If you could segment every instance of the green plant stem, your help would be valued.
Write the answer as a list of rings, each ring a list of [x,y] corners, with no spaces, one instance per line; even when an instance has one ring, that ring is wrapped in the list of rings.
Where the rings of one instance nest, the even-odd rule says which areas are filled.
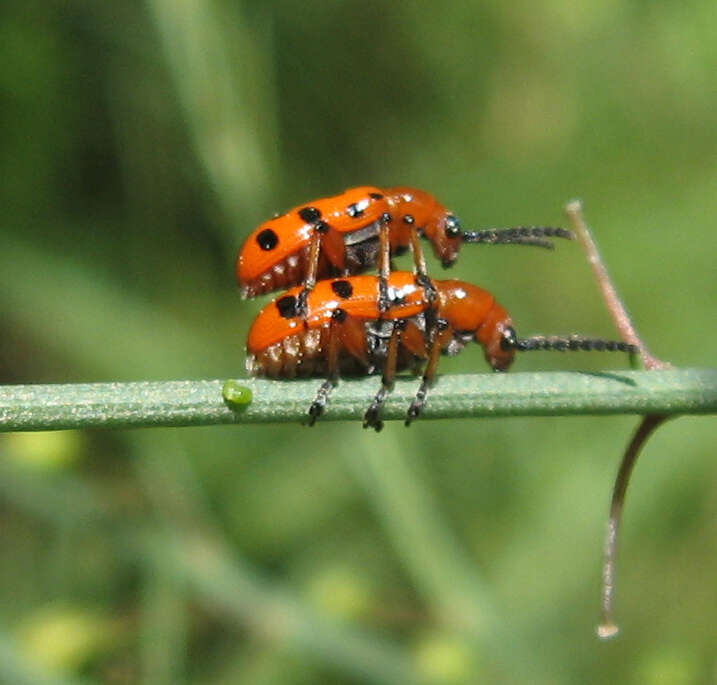
[[[252,379],[237,381],[252,391],[253,399],[247,406],[232,410],[222,401],[222,380],[46,385],[0,386],[0,431],[55,430],[72,428],[182,426],[236,423],[291,422],[303,421],[321,380],[279,381]],[[635,414],[658,413],[668,415],[716,413],[717,409],[717,369],[681,369],[660,371],[557,372],[455,375],[442,376],[431,391],[422,418]],[[320,420],[359,420],[379,386],[378,378],[341,380],[334,390],[326,413]],[[417,387],[416,380],[400,379],[386,404],[383,418],[402,419]]]

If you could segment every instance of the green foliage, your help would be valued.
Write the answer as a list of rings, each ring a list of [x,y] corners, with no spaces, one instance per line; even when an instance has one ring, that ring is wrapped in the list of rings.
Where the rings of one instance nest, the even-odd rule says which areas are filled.
[[[359,183],[416,185],[434,192],[471,228],[531,223],[559,224],[563,203],[579,195],[614,277],[653,353],[683,367],[714,367],[717,146],[713,116],[717,108],[717,4],[708,2],[374,2],[150,0],[146,3],[28,3],[10,0],[0,8],[0,159],[3,226],[0,232],[0,383],[61,383],[237,377],[243,365],[243,341],[259,302],[240,302],[233,280],[233,258],[244,236],[270,213]],[[226,683],[405,682],[571,683],[705,681],[713,674],[716,576],[714,419],[698,417],[668,422],[649,443],[635,473],[627,504],[617,598],[622,635],[609,646],[595,640],[603,528],[617,459],[636,421],[628,416],[418,422],[408,431],[390,423],[379,436],[351,424],[241,426],[38,435],[33,442],[0,435],[0,682]],[[587,267],[576,245],[560,244],[554,253],[509,247],[467,247],[452,274],[488,286],[510,310],[521,332],[613,334]],[[537,354],[518,360],[517,370],[602,369],[615,364],[598,355]],[[485,370],[478,349],[441,364],[443,374]]]

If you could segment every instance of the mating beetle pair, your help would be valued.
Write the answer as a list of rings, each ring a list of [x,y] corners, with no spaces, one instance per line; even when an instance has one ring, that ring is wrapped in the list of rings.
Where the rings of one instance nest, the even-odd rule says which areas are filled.
[[[398,371],[408,368],[416,370],[425,362],[422,382],[407,412],[406,425],[420,413],[436,374],[440,353],[456,354],[472,339],[483,347],[486,359],[495,371],[507,370],[516,352],[538,349],[636,351],[633,345],[579,336],[518,338],[508,314],[489,292],[462,281],[429,279],[419,238],[426,238],[445,267],[456,261],[462,243],[521,244],[552,248],[551,237],[571,239],[573,233],[561,228],[537,226],[464,232],[457,218],[429,193],[405,187],[387,189],[365,186],[299,206],[259,226],[247,239],[237,259],[237,277],[244,297],[251,297],[285,287],[296,286],[264,308],[251,327],[247,344],[247,369],[250,374],[279,378],[319,375],[326,378],[308,412],[311,425],[324,410],[331,389],[341,374],[382,373],[382,385],[364,416],[364,427],[381,428],[380,410]],[[391,272],[391,257],[412,250],[415,272]],[[378,276],[353,275],[377,266]]]

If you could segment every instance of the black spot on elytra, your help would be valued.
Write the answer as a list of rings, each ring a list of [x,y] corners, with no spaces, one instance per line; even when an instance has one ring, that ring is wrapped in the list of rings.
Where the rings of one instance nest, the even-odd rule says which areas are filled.
[[[341,280],[332,281],[331,285],[332,289],[335,294],[343,299],[346,299],[351,297],[353,293],[353,287],[348,280],[341,279]]]
[[[324,234],[328,232],[330,228],[329,224],[323,220],[319,220],[321,221],[316,222],[314,226],[315,230],[322,234]]]
[[[298,213],[301,219],[307,223],[313,223],[317,221],[321,218],[321,211],[314,207],[308,206],[299,210]]]
[[[266,251],[273,250],[279,242],[279,239],[275,231],[271,229],[265,229],[256,236],[256,240],[261,249]]]
[[[413,215],[409,214],[407,214],[403,216],[403,222],[409,225],[413,225],[415,223],[415,219]]]
[[[294,318],[297,314],[297,298],[292,295],[286,295],[277,300],[275,303],[281,317],[286,318]]]
[[[347,316],[347,312],[340,308],[338,308],[333,311],[332,315],[332,319],[340,323],[346,320]]]
[[[384,195],[383,195],[379,193],[371,192],[373,193],[369,193],[370,197],[376,200],[380,200],[384,198]]]
[[[350,217],[355,218],[361,217],[364,213],[365,210],[359,207],[357,203],[354,203],[347,206],[347,212]]]

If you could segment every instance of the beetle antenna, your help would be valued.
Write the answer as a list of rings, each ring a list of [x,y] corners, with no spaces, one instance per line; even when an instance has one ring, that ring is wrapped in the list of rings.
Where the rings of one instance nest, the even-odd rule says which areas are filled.
[[[576,335],[569,336],[533,336],[526,338],[516,338],[510,346],[519,351],[549,350],[554,351],[616,351],[637,354],[639,350],[638,346],[622,341],[607,340],[598,338],[592,338]]]
[[[575,240],[575,234],[570,230],[558,227],[540,226],[521,226],[510,228],[493,228],[476,231],[465,231],[462,235],[463,241],[469,243],[496,244],[517,244],[530,245],[553,250],[554,244],[546,238],[561,238],[571,240]]]

